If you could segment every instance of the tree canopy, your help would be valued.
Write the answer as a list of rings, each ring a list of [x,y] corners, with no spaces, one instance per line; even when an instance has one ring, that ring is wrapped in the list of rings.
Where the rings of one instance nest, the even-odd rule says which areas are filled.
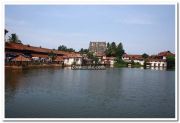
[[[58,50],[65,51],[74,52],[76,51],[72,48],[68,48],[64,45],[60,45],[58,48]]]
[[[122,56],[125,52],[123,48],[122,42],[121,44],[120,42],[117,46],[115,42],[109,43],[108,41],[107,46],[107,50],[105,51],[106,55],[106,56],[110,57],[111,56],[115,57],[119,59],[121,59]]]
[[[87,49],[83,49],[82,47],[79,51],[79,53],[84,54],[86,54],[90,51]]]
[[[99,59],[97,59],[99,58],[92,53],[94,52],[88,52],[87,55],[88,60],[89,59],[93,59],[91,60],[95,62],[95,64],[98,64]]]
[[[142,57],[145,59],[149,57],[149,55],[145,53],[141,55],[143,56]]]
[[[6,28],[4,31],[5,35],[9,32]]]
[[[55,59],[57,55],[52,51],[47,55],[52,59],[50,60],[54,60]]]
[[[167,56],[166,60],[167,62],[167,68],[170,69],[175,68],[175,56]]]
[[[10,35],[8,41],[14,43],[22,43],[20,39],[19,41],[18,35],[17,37],[16,33],[12,33],[14,34],[11,34],[11,37]]]

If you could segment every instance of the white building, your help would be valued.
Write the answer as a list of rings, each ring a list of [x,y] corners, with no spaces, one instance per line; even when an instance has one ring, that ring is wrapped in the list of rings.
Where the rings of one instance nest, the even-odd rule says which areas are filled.
[[[125,54],[122,56],[122,60],[126,62],[131,62],[130,58],[132,58],[127,54]]]
[[[80,54],[70,53],[72,54],[68,54],[62,58],[64,58],[64,65],[71,66],[72,64],[81,65],[82,63],[82,56]]]
[[[115,62],[115,57],[109,57],[103,56],[102,60],[102,64],[110,64],[108,65],[113,66]]]
[[[125,54],[122,56],[122,60],[126,62],[130,62],[129,63],[133,61],[135,63],[139,63],[140,65],[144,65],[144,58],[143,60],[142,55],[133,55]]]
[[[147,62],[147,64],[151,66],[152,67],[167,67],[167,63],[166,60],[162,59],[149,59]]]
[[[166,60],[168,56],[175,56],[175,54],[170,52],[171,51],[166,51],[158,53],[157,57],[160,59],[162,59]]]
[[[142,59],[134,59],[134,61],[133,59],[134,63],[139,63],[140,65],[144,65],[144,62],[146,62]]]

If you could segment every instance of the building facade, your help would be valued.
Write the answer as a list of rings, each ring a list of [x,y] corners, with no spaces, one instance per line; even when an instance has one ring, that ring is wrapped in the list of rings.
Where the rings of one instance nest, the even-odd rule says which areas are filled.
[[[66,66],[70,66],[74,64],[79,65],[83,64],[82,63],[82,56],[79,54],[69,54],[63,57],[64,59],[64,65]]]
[[[99,53],[104,53],[106,50],[106,42],[90,42],[89,46],[89,50],[90,52]]]
[[[148,59],[147,62],[147,66],[154,67],[167,67],[167,63],[166,60],[162,59]]]
[[[133,61],[135,63],[139,63],[140,65],[144,65],[144,58],[143,60],[142,55],[133,55],[125,54],[122,56],[122,60],[126,62],[131,63]]]
[[[102,64],[106,64],[112,66],[114,65],[115,61],[115,57],[109,57],[103,56],[102,60]]]
[[[167,66],[167,57],[170,56],[175,56],[175,54],[170,52],[171,51],[163,51],[165,52],[161,52],[156,55],[152,55],[145,59],[141,56],[143,55],[133,55],[125,54],[122,56],[122,60],[130,64],[131,62],[138,63],[141,65],[147,64],[145,65],[148,67],[161,67],[166,68]],[[146,60],[146,64],[145,62]]]
[[[5,61],[6,63],[10,63],[12,59],[20,55],[22,55],[31,59],[31,63],[37,62],[46,63],[56,63],[60,64],[62,63],[66,65],[73,65],[71,64],[75,63],[80,65],[82,62],[82,58],[80,54],[75,52],[70,52],[55,50],[46,48],[36,47],[28,45],[14,43],[10,43],[6,42],[5,45]],[[53,53],[55,55],[55,59],[51,58],[49,55]]]

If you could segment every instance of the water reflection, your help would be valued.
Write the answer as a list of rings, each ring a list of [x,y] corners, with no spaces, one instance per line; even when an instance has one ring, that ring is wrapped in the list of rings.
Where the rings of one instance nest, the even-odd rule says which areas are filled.
[[[37,69],[15,70],[16,71],[9,70],[5,70],[5,83],[6,113],[5,111],[6,117],[47,117],[51,118],[68,117],[114,117],[118,118],[123,117],[125,118],[130,117],[174,117],[175,115],[174,101],[175,97],[174,90],[175,75],[174,71],[157,70],[133,68],[111,68],[104,70],[72,70],[68,68],[62,69],[47,68],[45,69]]]
[[[151,67],[152,70],[166,70],[166,68],[162,67]]]
[[[7,102],[10,100],[8,99],[13,99],[13,98],[16,93],[16,89],[17,91],[18,85],[19,85],[21,81],[19,80],[21,77],[23,73],[23,71],[21,70],[7,70],[6,68],[5,72],[5,76],[6,74],[5,79],[5,83],[6,81],[5,86],[5,97],[6,97],[5,101]]]

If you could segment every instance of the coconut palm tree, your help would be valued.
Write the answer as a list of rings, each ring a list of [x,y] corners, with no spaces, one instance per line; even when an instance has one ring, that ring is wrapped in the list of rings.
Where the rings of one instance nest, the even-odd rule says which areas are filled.
[[[21,41],[19,40],[17,35],[15,34],[17,33],[13,33],[13,35],[12,33],[10,37],[9,35],[9,40],[8,38],[9,42],[16,43],[21,43]]]
[[[5,35],[9,32],[6,28],[5,31],[4,29]]]

